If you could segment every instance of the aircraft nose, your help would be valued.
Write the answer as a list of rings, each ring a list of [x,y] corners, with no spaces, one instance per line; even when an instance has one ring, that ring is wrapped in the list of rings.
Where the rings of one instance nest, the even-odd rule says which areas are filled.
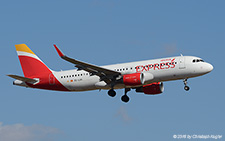
[[[208,63],[206,68],[207,70],[207,72],[211,72],[213,70],[213,66],[212,65]]]

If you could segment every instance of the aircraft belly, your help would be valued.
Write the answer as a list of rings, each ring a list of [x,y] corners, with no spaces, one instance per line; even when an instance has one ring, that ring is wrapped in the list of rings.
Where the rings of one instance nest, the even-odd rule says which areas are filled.
[[[90,77],[85,79],[75,81],[73,82],[67,83],[67,87],[72,91],[81,91],[92,90],[96,89],[95,84],[95,83],[99,82],[99,79],[95,77],[94,79],[94,77]]]

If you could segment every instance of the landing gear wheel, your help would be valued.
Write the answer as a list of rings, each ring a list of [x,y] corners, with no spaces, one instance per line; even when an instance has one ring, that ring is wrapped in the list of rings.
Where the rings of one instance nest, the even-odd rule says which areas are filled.
[[[188,90],[189,92],[190,88],[189,86],[185,86],[184,88],[187,92]]]
[[[190,89],[189,85],[188,87],[187,84],[187,78],[183,80],[185,87],[183,88],[187,91],[191,90]]]
[[[111,88],[108,92],[108,95],[112,97],[115,97],[116,96],[116,92],[112,89]]]
[[[125,93],[121,98],[122,101],[126,103],[128,102],[130,98],[127,96],[127,92],[128,92],[132,89],[128,88],[125,88]]]
[[[126,103],[129,101],[129,97],[127,95],[123,95],[121,98],[122,101]]]

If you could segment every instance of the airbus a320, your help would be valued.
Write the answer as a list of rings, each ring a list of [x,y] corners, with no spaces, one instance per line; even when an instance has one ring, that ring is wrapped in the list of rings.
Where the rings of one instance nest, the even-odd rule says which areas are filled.
[[[24,76],[14,75],[7,75],[17,80],[12,83],[15,85],[33,88],[60,91],[75,91],[104,90],[108,90],[108,95],[112,97],[116,96],[115,89],[124,89],[125,91],[124,95],[120,98],[124,102],[128,102],[129,98],[127,94],[132,88],[138,93],[143,93],[147,95],[154,95],[161,94],[164,90],[163,82],[182,79],[184,83],[184,88],[187,92],[190,88],[187,85],[187,79],[200,76],[208,73],[213,70],[213,66],[208,63],[203,61],[201,58],[192,56],[180,56],[158,59],[141,61],[126,63],[103,66],[99,66],[91,64],[71,58],[62,53],[59,48],[55,44],[54,46],[57,52],[61,58],[75,65],[76,69],[64,71],[54,71],[49,68],[42,62],[40,58],[33,53],[25,44],[19,44],[15,45],[18,56],[20,61]]]

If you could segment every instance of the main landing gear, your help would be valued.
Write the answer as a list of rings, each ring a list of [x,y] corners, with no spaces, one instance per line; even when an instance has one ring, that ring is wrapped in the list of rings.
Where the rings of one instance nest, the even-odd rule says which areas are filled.
[[[128,102],[130,98],[127,96],[127,92],[128,92],[132,89],[128,88],[125,88],[125,93],[121,98],[122,101],[126,103]],[[115,93],[114,89],[111,89],[108,91],[108,95],[112,97],[115,97],[116,95],[116,91]]]
[[[125,93],[121,98],[122,101],[126,103],[129,101],[129,97],[127,96],[127,92],[128,92],[132,89],[128,88],[125,88]]]
[[[108,95],[112,97],[115,97],[116,96],[116,92],[113,90],[115,89],[111,89],[108,91]]]
[[[187,78],[183,80],[185,87],[183,88],[187,91],[191,90],[190,89],[189,85],[188,87],[187,84]]]

